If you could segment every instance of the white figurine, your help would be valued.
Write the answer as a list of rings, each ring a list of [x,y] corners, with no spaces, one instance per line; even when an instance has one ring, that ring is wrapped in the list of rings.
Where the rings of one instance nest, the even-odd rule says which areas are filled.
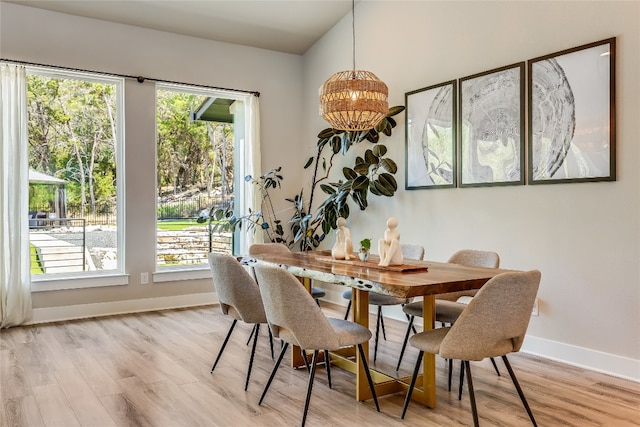
[[[331,253],[333,258],[339,260],[348,260],[352,258],[353,249],[350,231],[346,226],[346,220],[341,217],[337,219],[337,226],[336,241],[332,249]]]
[[[380,259],[379,266],[399,265],[403,264],[403,256],[400,245],[400,234],[397,228],[398,222],[395,217],[390,217],[387,222],[387,228],[384,233],[384,238],[379,240],[378,248]]]

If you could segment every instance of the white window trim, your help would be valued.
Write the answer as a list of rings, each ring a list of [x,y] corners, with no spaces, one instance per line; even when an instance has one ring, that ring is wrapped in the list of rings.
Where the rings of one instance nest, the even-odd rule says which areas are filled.
[[[125,89],[124,78],[120,78],[111,76],[105,77],[98,74],[63,70],[52,68],[31,66],[26,68],[28,74],[60,79],[76,79],[98,83],[115,85],[118,95],[116,99],[116,132],[118,136],[118,145],[116,149],[116,190],[118,197],[116,208],[117,234],[117,269],[113,270],[94,271],[88,271],[70,274],[47,274],[31,276],[31,292],[37,292],[98,287],[129,285],[129,275],[124,272],[125,258],[125,202],[126,198],[125,191],[125,130],[124,119]]]

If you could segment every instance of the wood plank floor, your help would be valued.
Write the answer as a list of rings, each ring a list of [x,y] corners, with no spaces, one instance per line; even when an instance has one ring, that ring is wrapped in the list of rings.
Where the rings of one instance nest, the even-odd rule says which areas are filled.
[[[300,424],[307,379],[306,372],[282,366],[262,406],[256,405],[273,364],[269,353],[266,331],[261,333],[248,392],[243,390],[250,347],[245,346],[251,327],[239,323],[215,372],[211,375],[210,368],[231,322],[216,306],[181,309],[14,328],[0,331],[0,399],[2,403],[0,426],[294,426]],[[640,384],[520,353],[509,357],[540,426],[640,426]],[[411,405],[405,420],[399,419],[404,397],[398,394],[380,399],[381,413],[377,413],[371,401],[357,403],[354,399],[354,376],[338,369],[332,369],[333,389],[328,388],[324,369],[318,369],[307,421],[308,426],[366,425],[371,426],[460,426],[473,425],[466,389],[462,401],[457,400],[457,391],[447,392],[446,362],[437,357],[437,409],[429,409],[417,403]],[[497,361],[505,376],[497,377],[489,361],[472,363],[481,426],[526,426],[530,423],[503,365]],[[381,341],[376,368],[388,373],[394,371],[406,323],[386,319],[388,341]],[[409,347],[400,375],[409,375],[418,352]],[[322,303],[328,315],[342,317],[344,308]],[[457,363],[453,374],[458,377]]]

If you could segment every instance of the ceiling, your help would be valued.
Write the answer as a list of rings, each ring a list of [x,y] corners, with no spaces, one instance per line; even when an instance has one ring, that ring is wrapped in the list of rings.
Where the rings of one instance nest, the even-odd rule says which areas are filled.
[[[11,3],[74,15],[103,20],[224,42],[301,55],[338,22],[351,11],[351,0],[290,0],[286,1],[266,0],[102,0],[0,0],[2,2]]]

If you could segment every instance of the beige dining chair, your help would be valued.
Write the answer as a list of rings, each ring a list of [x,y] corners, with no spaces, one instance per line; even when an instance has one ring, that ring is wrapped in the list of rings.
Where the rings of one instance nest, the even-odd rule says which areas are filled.
[[[311,363],[306,398],[301,426],[305,425],[317,363],[320,351],[331,351],[346,347],[357,346],[376,408],[379,412],[379,405],[362,344],[370,340],[372,334],[368,328],[353,322],[341,319],[327,318],[301,283],[289,272],[284,269],[259,264],[254,267],[260,288],[268,321],[274,336],[282,339],[283,345],[259,401],[259,406],[263,401],[287,349],[290,344],[298,346],[304,350],[313,350],[313,358]],[[328,359],[326,365],[331,366]]]
[[[534,270],[526,272],[510,272],[499,274],[488,281],[477,293],[452,326],[430,330],[413,335],[410,339],[410,344],[418,349],[419,353],[401,415],[404,420],[420,368],[424,352],[438,354],[444,358],[462,360],[465,368],[474,424],[477,427],[479,423],[472,378],[470,361],[479,361],[485,358],[501,356],[517,391],[533,425],[537,425],[533,414],[508,360],[507,354],[519,351],[523,343],[540,282],[541,276],[539,271]]]
[[[210,253],[208,257],[213,279],[213,283],[223,314],[230,316],[233,320],[213,365],[210,372],[213,373],[220,359],[238,320],[254,325],[252,332],[253,342],[245,384],[245,390],[247,390],[251,373],[258,338],[261,324],[267,323],[267,318],[264,309],[259,289],[254,279],[234,257],[224,254]],[[271,352],[273,359],[273,343],[271,331],[269,329],[269,336]]]
[[[462,297],[472,297],[477,293],[477,289],[468,291],[454,292],[436,295],[435,308],[435,320],[443,325],[449,324],[453,324],[457,318],[467,305],[456,301]],[[499,268],[500,258],[496,252],[470,249],[464,249],[456,252],[449,258],[447,262],[462,265],[476,267]],[[423,317],[423,301],[416,301],[403,306],[403,310],[409,319],[399,358],[396,369],[399,370],[410,334],[413,328],[413,324],[415,317]],[[449,371],[449,392],[451,389],[451,383],[452,367],[450,362]],[[492,357],[491,361],[497,374],[500,375],[499,371]]]
[[[382,328],[383,338],[386,341],[386,334],[382,312],[382,306],[404,305],[410,303],[412,299],[402,298],[374,293],[369,293],[369,304],[377,307],[376,328],[375,333],[374,356],[374,363],[377,359],[377,355],[379,332]],[[415,260],[423,260],[425,251],[424,247],[420,245],[410,244],[401,244],[401,250],[404,258]],[[352,304],[352,299],[353,293],[351,288],[342,292],[342,297],[348,300],[348,304],[344,319],[348,318]]]
[[[287,253],[291,250],[285,245],[281,243],[258,243],[256,244],[252,244],[249,249],[249,254],[254,255],[266,253]],[[319,306],[320,304],[319,299],[325,297],[326,293],[323,289],[315,287],[311,287],[311,294],[314,299]]]

